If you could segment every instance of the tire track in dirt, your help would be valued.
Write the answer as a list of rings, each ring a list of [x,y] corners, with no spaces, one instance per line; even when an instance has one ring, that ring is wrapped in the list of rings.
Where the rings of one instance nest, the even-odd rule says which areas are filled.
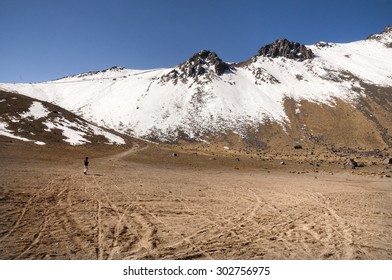
[[[95,192],[92,190],[89,193],[88,189],[92,189],[92,184],[88,183],[86,178],[84,178],[84,191],[87,195],[95,200],[96,206],[96,210],[95,218],[96,222],[95,229],[96,241],[95,246],[96,256],[98,260],[104,260],[105,256],[111,254],[106,252],[113,246],[110,246],[110,241],[107,236],[105,236],[103,227],[104,221],[102,216],[105,212],[104,209],[108,209],[114,211],[116,217],[121,217],[118,210],[116,206],[114,206],[107,194],[101,186],[93,176],[92,179],[93,183],[98,192]],[[105,202],[101,199],[97,198],[98,193],[102,194]],[[110,218],[112,216],[111,213],[108,213]]]
[[[104,252],[103,244],[102,229],[101,210],[101,203],[98,199],[97,204],[97,212],[96,216],[97,224],[96,228],[97,232],[97,246],[96,250],[97,254],[97,258],[98,260],[102,260],[103,258],[103,250]]]
[[[19,259],[24,255],[29,252],[32,248],[34,246],[38,244],[42,235],[48,224],[49,218],[48,214],[49,210],[49,209],[44,212],[44,218],[42,223],[39,228],[37,233],[33,236],[33,239],[31,243],[18,255],[17,255],[15,259]]]
[[[50,216],[46,228],[45,239],[42,241],[45,243],[49,242],[48,237],[51,236],[55,236],[55,241],[52,238],[52,242],[56,242],[56,246],[62,245],[62,249],[57,251],[54,256],[62,255],[63,257],[68,254],[68,258],[72,258],[76,252],[81,251],[86,252],[91,245],[88,241],[89,234],[84,230],[87,225],[83,225],[76,219],[76,215],[72,213],[73,205],[72,196],[82,199],[77,188],[74,187],[78,185],[75,179],[77,175],[71,174],[59,180],[58,185],[53,184],[51,188],[47,189],[45,196],[45,201],[50,202],[50,207],[48,208],[48,216]]]
[[[60,216],[64,218],[63,220],[68,224],[69,224],[71,229],[73,229],[73,233],[77,235],[86,236],[88,236],[88,234],[85,230],[86,226],[78,221],[75,216],[77,215],[71,213],[71,211],[73,207],[71,195],[71,191],[68,189],[62,194],[66,193],[66,198],[62,197],[59,201],[61,202],[61,209],[64,211],[62,212],[66,215],[62,215]],[[76,191],[72,191],[73,195],[77,195]],[[86,202],[90,201],[86,200],[84,202],[87,207]],[[82,244],[77,244],[80,245]]]
[[[235,197],[242,197],[253,202],[245,210],[240,212],[235,209],[236,215],[230,216],[226,215],[222,216],[208,209],[203,209],[203,211],[207,213],[202,214],[198,211],[191,209],[183,198],[182,196],[175,196],[170,193],[165,193],[169,196],[178,201],[178,199],[182,203],[184,208],[193,213],[196,217],[200,217],[209,224],[209,226],[205,226],[188,237],[191,238],[198,236],[199,240],[201,238],[200,234],[204,233],[208,233],[208,237],[211,244],[215,244],[214,247],[222,243],[222,237],[232,239],[234,236],[242,246],[250,246],[257,249],[255,251],[258,256],[263,255],[265,249],[264,244],[260,244],[259,241],[261,240],[265,241],[266,237],[259,238],[260,229],[261,231],[265,225],[255,220],[258,209],[266,205],[258,195],[253,190],[247,189],[249,191],[254,195],[252,196],[246,195],[242,193],[233,192]],[[225,203],[229,203],[221,198],[219,200]],[[209,248],[213,251],[217,250],[214,248]],[[217,230],[220,233],[212,233]],[[277,211],[275,207],[273,211]]]
[[[119,252],[119,248],[118,247],[120,246],[119,241],[121,230],[125,228],[124,221],[127,214],[131,206],[128,206],[124,211],[120,218],[118,220],[114,228],[114,234],[113,241],[112,245],[108,254],[108,258],[106,259],[110,260],[113,259],[114,255]]]
[[[51,217],[47,225],[45,235],[44,244],[54,244],[44,252],[40,253],[43,258],[67,258],[71,259],[76,257],[78,252],[92,256],[96,249],[92,246],[93,242],[92,235],[89,231],[89,225],[91,229],[91,221],[93,221],[93,216],[88,219],[85,213],[90,213],[87,215],[92,215],[92,204],[90,200],[86,199],[86,195],[83,192],[83,180],[74,174],[69,174],[64,177],[58,179],[56,184],[55,184],[45,192],[45,196],[39,202],[37,201],[34,207],[38,212],[41,206],[49,209],[48,215]],[[85,205],[82,211],[78,208],[81,202]],[[38,247],[35,253],[38,254],[39,249]],[[66,171],[74,172],[72,169]]]
[[[174,197],[172,198],[180,200],[184,208],[195,217],[203,218],[201,219],[208,223],[208,225],[206,225],[202,226],[202,228],[193,233],[186,236],[187,240],[190,240],[196,238],[194,237],[199,237],[199,240],[201,234],[210,232],[214,231],[214,228],[218,228],[221,232],[224,228],[225,229],[222,225],[205,215],[203,215],[196,211],[190,208],[184,201],[183,197],[173,196],[175,195],[169,194],[168,195]],[[177,243],[169,245],[172,247],[181,244],[177,242]],[[197,242],[199,241],[195,240],[191,242],[194,244],[198,244]],[[200,247],[204,244],[199,244]]]
[[[17,219],[11,228],[5,235],[0,238],[0,242],[1,242],[7,238],[18,228],[28,209],[33,203],[34,199],[40,198],[40,197],[44,191],[52,185],[54,180],[51,180],[44,188],[40,189],[37,191],[31,196],[23,207]]]
[[[148,255],[155,246],[154,234],[156,233],[156,227],[146,220],[143,215],[135,212],[135,205],[132,203],[125,206],[118,206],[114,204],[102,185],[93,176],[94,189],[98,189],[100,195],[98,199],[97,193],[91,193],[92,184],[87,182],[85,177],[84,184],[84,192],[95,198],[101,207],[99,212],[100,216],[101,224],[105,223],[105,225],[110,224],[109,218],[115,216],[116,222],[113,226],[109,226],[109,234],[108,231],[98,230],[100,243],[98,246],[100,253],[97,255],[101,258],[106,258],[111,259],[122,249],[122,245],[120,241],[120,235],[128,233],[128,225],[132,224],[137,235],[137,241],[131,246],[135,248],[135,252],[142,248],[146,249]],[[138,144],[137,143],[129,150],[107,158],[112,162],[113,167],[123,158],[133,153],[147,148],[149,146],[146,146],[140,149]],[[110,175],[106,178],[111,182],[110,186],[115,186],[119,191],[120,189],[114,181]],[[103,220],[102,214],[105,214],[110,217]],[[107,209],[113,211],[114,214],[105,210]],[[128,241],[124,246],[130,245]],[[128,211],[132,209],[132,214]]]
[[[221,237],[227,235],[236,237],[241,244],[245,245],[252,244],[252,246],[257,248],[262,252],[265,248],[261,246],[255,241],[257,237],[257,233],[246,228],[249,224],[246,219],[245,221],[242,216],[249,216],[259,208],[261,203],[260,199],[256,199],[256,202],[244,211],[230,219],[225,216],[220,216],[215,219],[212,217],[216,217],[216,214],[206,208],[207,214],[202,214],[198,211],[191,209],[182,196],[176,196],[171,193],[164,192],[161,190],[165,195],[173,197],[174,200],[178,200],[182,203],[183,207],[195,216],[200,218],[209,224],[209,226],[204,226],[199,230],[187,236],[189,239],[197,237],[202,240],[201,235],[202,233],[209,233],[208,240],[210,244],[214,243],[216,246],[222,242]],[[209,250],[215,251],[215,248],[209,248]],[[198,244],[196,239],[193,243]],[[217,233],[212,233],[217,230]],[[178,243],[171,245],[178,245]],[[215,231],[214,228],[218,228]],[[259,225],[257,223],[252,223]]]
[[[351,228],[337,213],[330,204],[329,200],[321,193],[310,191],[296,193],[295,195],[291,194],[291,198],[293,202],[292,206],[294,211],[289,211],[285,216],[284,212],[283,214],[275,216],[283,222],[276,222],[274,227],[279,227],[281,230],[279,237],[283,249],[294,252],[297,258],[318,259],[327,259],[331,258],[346,259],[351,259],[353,255],[352,237]]]
[[[182,241],[188,244],[192,247],[197,249],[200,253],[208,258],[213,259],[209,254],[192,242],[189,238],[185,237],[179,232],[170,226],[157,216],[153,213],[145,208],[144,206],[137,202],[137,197],[134,193],[134,198],[130,197],[128,193],[126,193],[119,188],[116,183],[112,180],[113,184],[119,192],[123,194],[131,203],[130,205],[133,207],[134,211],[132,215],[140,215],[137,217],[143,217],[143,214],[139,213],[141,212],[149,216],[174,233],[182,239]],[[141,247],[143,247],[143,243],[146,243],[146,240],[149,240],[151,243],[151,237],[153,243],[157,242],[150,236],[155,234],[157,231],[157,226],[153,225],[152,229],[147,230],[145,234],[143,234],[147,236],[141,238]],[[142,228],[144,224],[144,226],[148,228],[149,224],[145,222],[142,222]],[[146,249],[151,248],[155,248],[155,246],[148,245]],[[132,255],[128,256],[132,258]]]
[[[145,216],[136,210],[143,208],[140,203],[136,203],[137,199],[133,199],[126,193],[121,190],[113,179],[113,178],[109,177],[112,184],[123,197],[125,196],[128,200],[132,200],[132,204],[128,202],[124,215],[119,219],[128,219],[132,218],[131,224],[138,224],[137,236],[137,240],[134,245],[135,249],[130,252],[136,253],[143,249],[147,250],[147,254],[152,254],[153,249],[155,249],[157,241],[155,235],[157,231],[156,226],[151,223]],[[126,210],[132,208],[133,212],[126,216],[125,217]],[[136,198],[135,191],[133,194]]]
[[[92,198],[96,203],[96,224],[95,228],[96,232],[96,254],[98,259],[102,259],[106,258],[111,259],[113,256],[117,247],[120,227],[128,208],[121,212],[121,211],[113,202],[105,190],[94,176],[88,183],[86,178],[84,178],[83,188],[85,194]],[[113,226],[109,225],[112,223],[113,218],[117,220],[117,223]],[[109,229],[104,230],[104,225]]]
[[[134,253],[136,254],[140,251],[146,250],[148,255],[149,254],[153,254],[153,250],[155,249],[156,245],[156,239],[155,235],[157,231],[157,228],[142,215],[136,212],[134,212],[131,216],[134,220],[134,221],[140,225],[140,233],[139,233],[137,242],[135,245],[135,250],[130,253]]]
[[[120,217],[121,216],[118,209],[111,200],[107,193],[101,185],[101,184],[98,183],[95,177],[93,177],[94,184],[96,185],[101,194],[103,194],[104,197],[106,201],[106,207],[109,208],[115,212],[118,217]],[[104,202],[97,198],[96,197],[97,202],[98,200],[102,203]]]
[[[272,204],[258,194],[253,189],[249,189],[255,197],[258,205],[255,206],[253,214],[256,214],[259,209],[265,208],[269,211],[262,211],[262,213],[268,213],[268,217],[264,216],[259,221],[262,225],[262,230],[257,234],[263,236],[255,241],[271,242],[274,245],[268,245],[278,248],[288,257],[294,253],[297,258],[311,259],[314,258],[311,248],[308,245],[308,236],[303,236],[304,227],[307,227],[307,223],[311,218],[311,212],[306,209],[299,208],[300,202],[296,201],[295,197],[291,194],[288,196],[293,200],[294,204],[292,207],[299,209],[294,212],[295,213],[282,211],[276,206]],[[284,193],[273,192],[270,196],[275,198],[275,203],[277,202],[276,197],[287,195]],[[258,215],[250,215],[248,219],[255,219]]]
[[[295,253],[301,258],[308,259],[319,259],[323,254],[320,255],[320,251],[319,247],[324,248],[325,246],[325,240],[329,240],[331,236],[330,230],[324,226],[325,221],[324,212],[319,213],[320,207],[319,205],[315,206],[310,202],[312,198],[309,198],[308,194],[302,192],[297,194],[302,197],[300,199],[296,204],[294,217],[292,213],[288,218],[292,217],[292,222],[286,224],[288,227],[284,234],[284,245],[296,251]],[[324,237],[321,237],[317,231],[317,229],[323,233]],[[319,214],[319,218],[315,215]]]
[[[321,207],[323,207],[328,213],[332,221],[327,221],[327,225],[331,227],[339,236],[338,238],[335,238],[343,241],[342,246],[342,259],[352,259],[353,255],[353,243],[352,230],[349,224],[340,216],[337,213],[330,204],[329,200],[325,196],[320,193],[314,193],[320,203]],[[336,227],[333,224],[335,221]]]
[[[282,251],[287,253],[294,250],[307,258],[311,257],[308,251],[309,251],[307,247],[301,248],[289,241],[291,236],[293,221],[289,216],[281,211],[275,206],[262,197],[252,188],[248,188],[247,190],[252,193],[255,201],[252,210],[249,215],[245,216],[245,223],[249,223],[254,222],[256,225],[256,229],[254,235],[256,239],[253,241],[256,243],[262,242],[264,244],[270,244],[272,243],[275,248],[281,248]],[[263,213],[269,213],[269,219],[265,215],[261,216],[257,214],[260,210]],[[276,251],[272,255],[277,258],[280,258]],[[280,224],[277,224],[278,219],[282,221]],[[265,209],[269,209],[266,212]]]
[[[144,215],[139,212],[143,212],[148,215],[158,220],[162,224],[167,226],[163,221],[159,219],[153,214],[146,210],[141,204],[137,202],[136,192],[133,193],[134,198],[130,197],[127,193],[123,192],[114,181],[111,177],[112,184],[118,191],[120,193],[130,201],[133,203],[128,204],[128,208],[132,208],[134,211],[127,217],[133,219],[133,223],[138,224],[139,228],[137,239],[134,248],[130,253],[137,255],[138,252],[145,250],[147,255],[150,254],[154,254],[152,249],[155,249],[157,241],[155,236],[157,232],[157,227],[144,217]]]

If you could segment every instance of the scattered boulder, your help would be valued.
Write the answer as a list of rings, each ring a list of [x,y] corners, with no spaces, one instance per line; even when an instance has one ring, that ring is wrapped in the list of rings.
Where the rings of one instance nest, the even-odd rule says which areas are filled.
[[[353,159],[349,158],[348,160],[347,158],[346,165],[348,166],[352,169],[356,169],[354,168],[358,167],[358,163]]]
[[[172,153],[171,156],[173,157],[177,157],[178,156],[177,153]]]
[[[302,149],[302,146],[298,144],[294,146],[294,149]]]
[[[392,158],[387,158],[383,160],[383,164],[388,164],[386,165],[391,164],[392,164]]]

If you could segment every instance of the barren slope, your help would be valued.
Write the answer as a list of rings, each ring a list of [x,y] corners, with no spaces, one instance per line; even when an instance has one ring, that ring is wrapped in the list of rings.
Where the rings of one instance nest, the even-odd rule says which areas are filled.
[[[170,157],[170,150],[160,149],[152,144],[146,148],[142,143],[136,144],[128,155],[97,157],[99,151],[80,147],[65,151],[63,160],[58,160],[58,153],[32,143],[20,146],[16,143],[7,143],[2,150],[0,164],[2,175],[0,181],[0,259],[391,259],[392,194],[391,179],[386,177],[363,177],[341,169],[333,175],[339,168],[323,163],[319,172],[302,173],[304,166],[289,162],[282,166],[274,161],[235,160],[234,157],[215,154],[215,161],[207,155],[177,151],[177,157]],[[86,177],[82,172],[82,160],[86,154],[90,156],[90,174]],[[28,145],[46,151],[45,156],[39,161],[36,155],[43,152],[29,150]],[[382,170],[383,166],[372,166],[364,169]]]

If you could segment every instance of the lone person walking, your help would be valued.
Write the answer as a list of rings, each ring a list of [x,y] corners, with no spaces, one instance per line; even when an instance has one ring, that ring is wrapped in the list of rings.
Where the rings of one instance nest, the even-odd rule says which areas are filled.
[[[84,174],[87,175],[89,160],[88,162],[88,157],[86,157],[84,161]]]

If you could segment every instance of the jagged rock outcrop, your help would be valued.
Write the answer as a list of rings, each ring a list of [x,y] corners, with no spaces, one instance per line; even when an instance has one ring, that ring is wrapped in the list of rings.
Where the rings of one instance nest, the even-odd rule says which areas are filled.
[[[204,73],[203,68],[206,70],[207,69],[203,66],[209,66],[209,67],[213,65],[215,72],[217,75],[221,75],[230,68],[228,64],[222,61],[215,52],[212,52],[207,50],[203,50],[198,53],[195,54],[187,61],[189,64],[186,63],[182,65],[189,70],[189,75],[192,76],[198,75]]]
[[[295,42],[290,41],[284,38],[283,38],[261,48],[258,52],[257,56],[262,56],[274,58],[277,57],[283,57],[300,61],[307,59],[313,59],[314,55],[312,51],[302,44]]]
[[[107,69],[96,71],[90,71],[85,73],[74,75],[67,76],[57,79],[58,80],[64,79],[67,78],[75,78],[73,77],[80,78],[92,76],[98,74],[103,74],[107,72],[120,72],[126,68],[119,66],[114,66],[112,67]]]
[[[172,71],[166,75],[161,78],[165,81],[172,80],[176,83],[179,79],[184,82],[189,78],[193,78],[197,79],[202,76],[207,78],[207,80],[211,80],[213,75],[221,75],[230,69],[230,65],[222,61],[215,52],[213,52],[206,50],[202,50],[189,58],[188,60],[181,64]]]
[[[384,45],[389,48],[392,48],[392,41],[391,43],[392,37],[392,26],[388,26],[379,34],[373,34],[367,37],[368,40],[375,40],[385,44]]]

